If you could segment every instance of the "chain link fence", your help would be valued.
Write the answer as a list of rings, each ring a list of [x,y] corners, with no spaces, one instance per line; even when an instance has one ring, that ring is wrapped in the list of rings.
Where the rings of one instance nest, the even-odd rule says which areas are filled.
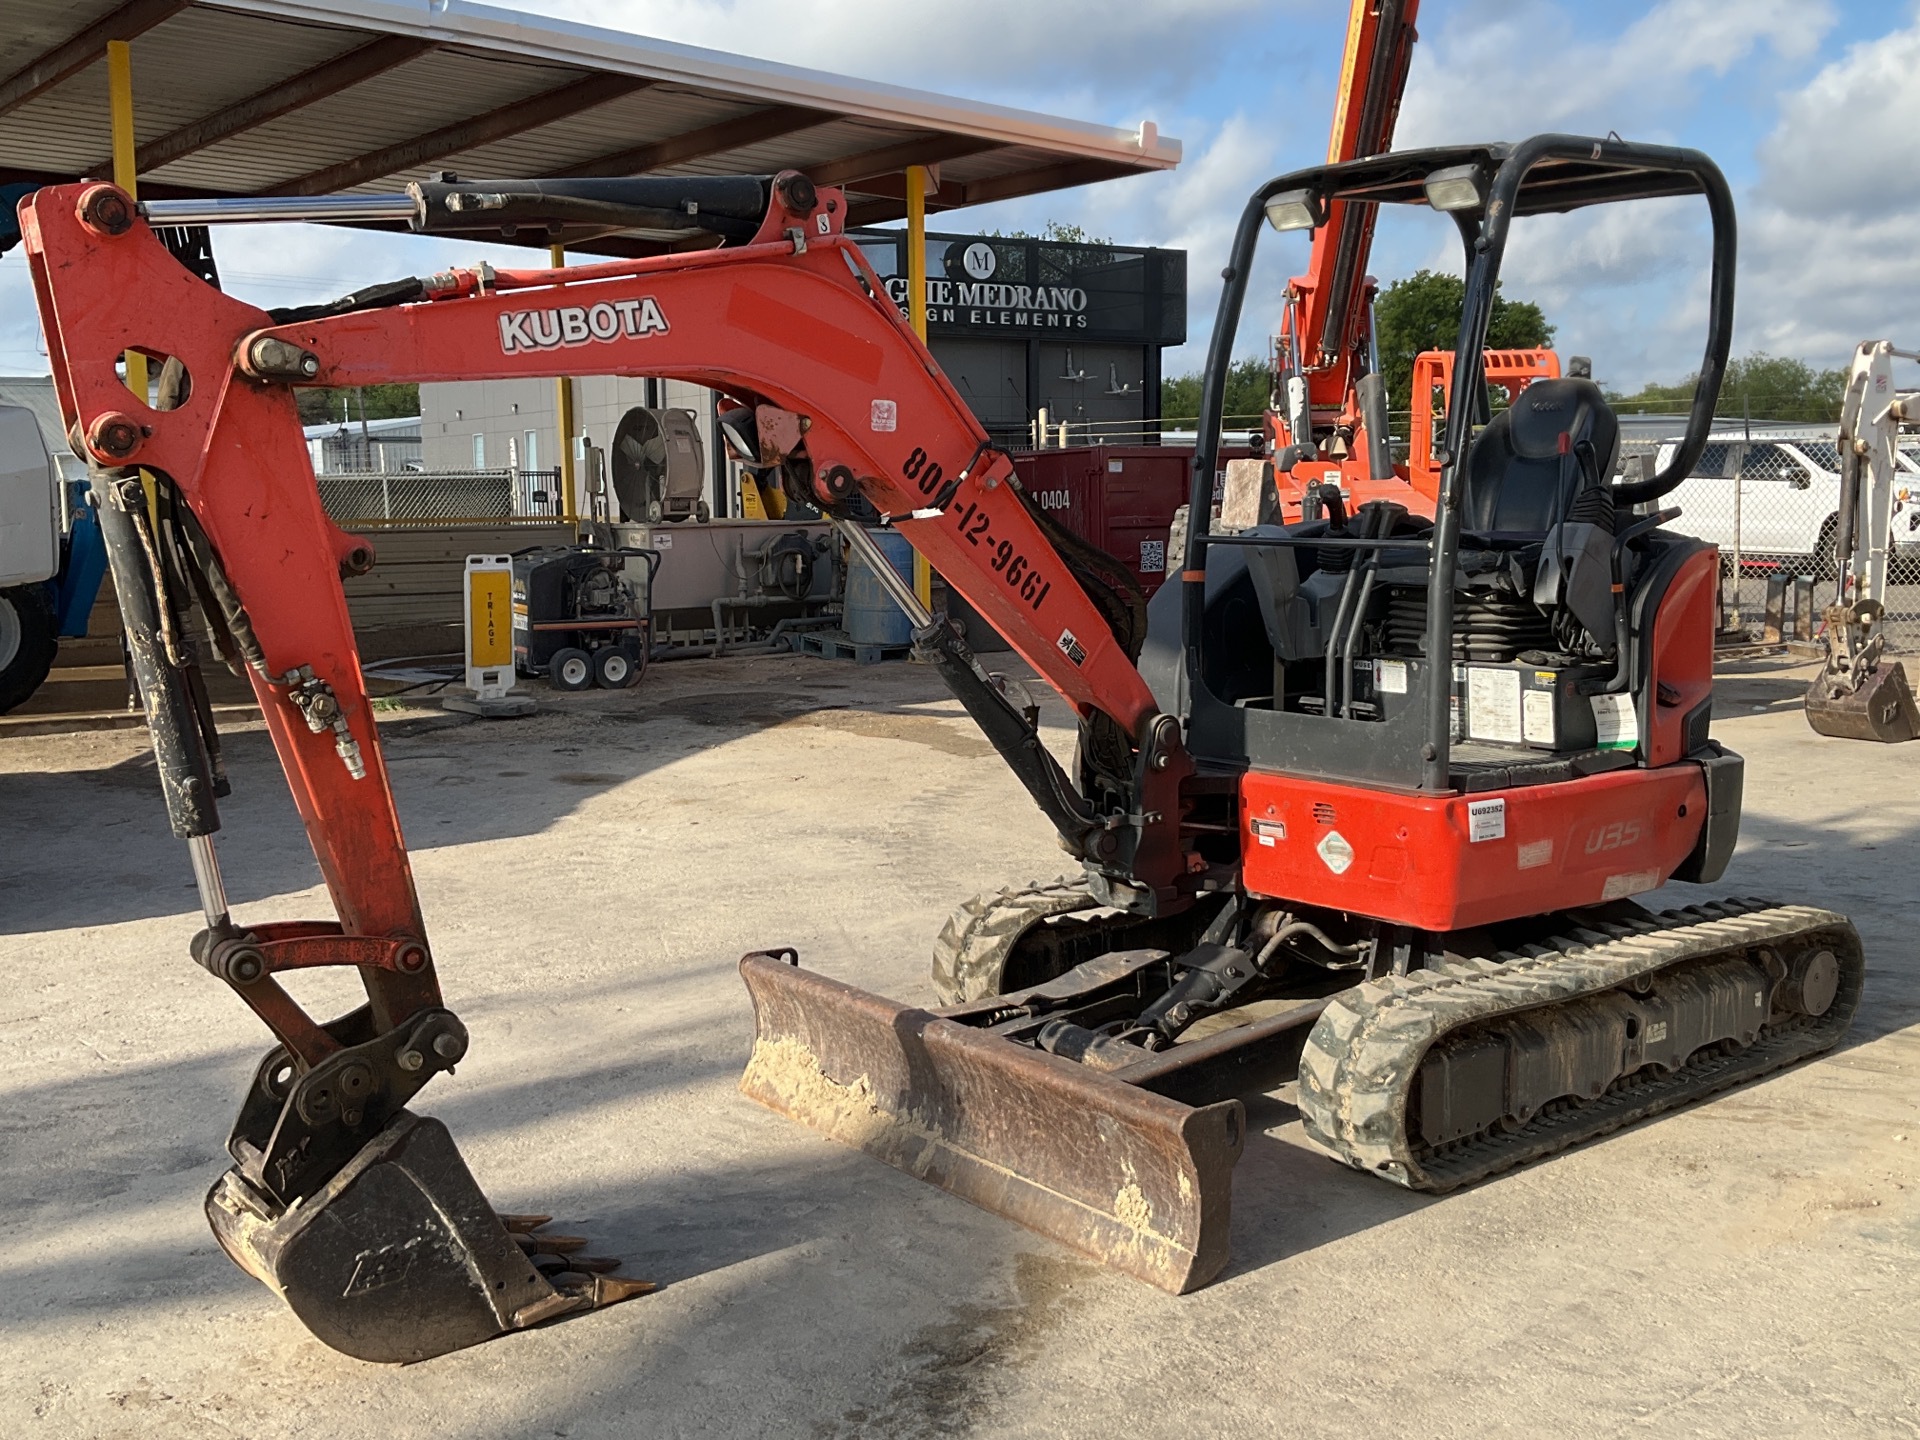
[[[548,524],[561,517],[560,473],[556,470],[502,470],[425,471],[417,470],[321,474],[316,477],[323,505],[331,519],[346,528],[441,526],[480,523],[497,525],[521,522]]]
[[[1714,542],[1721,550],[1723,625],[1727,630],[1793,636],[1795,609],[1811,607],[1811,630],[1818,632],[1822,610],[1836,598],[1838,583],[1834,554],[1840,487],[1835,437],[1831,426],[1755,427],[1713,434],[1689,477],[1658,504],[1682,511],[1670,528]],[[1920,507],[1898,498],[1892,526],[1886,628],[1890,650],[1920,652]],[[1623,458],[1640,454],[1650,475],[1674,444],[1677,431],[1667,436],[1636,435],[1623,444]],[[1909,475],[1920,492],[1920,440],[1902,451],[1899,489],[1903,492]]]

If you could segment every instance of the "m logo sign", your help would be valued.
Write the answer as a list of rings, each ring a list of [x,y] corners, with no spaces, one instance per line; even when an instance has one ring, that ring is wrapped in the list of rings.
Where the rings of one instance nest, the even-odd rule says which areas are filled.
[[[670,327],[655,299],[647,297],[579,306],[505,312],[498,318],[503,353],[512,354],[667,333]]]
[[[992,278],[997,267],[997,257],[991,246],[981,242],[974,242],[965,248],[962,258],[963,267],[968,276],[976,280],[987,280]]]

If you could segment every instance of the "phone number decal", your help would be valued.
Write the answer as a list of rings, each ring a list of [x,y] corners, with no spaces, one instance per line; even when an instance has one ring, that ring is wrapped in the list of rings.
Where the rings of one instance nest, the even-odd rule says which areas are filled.
[[[986,550],[988,564],[1035,612],[1039,610],[1050,592],[1051,585],[1014,541],[994,536],[991,530],[991,517],[970,501],[962,507],[948,509],[945,513],[954,519],[961,535],[969,545]],[[931,461],[923,448],[915,447],[902,467],[906,478],[914,482],[923,495],[934,496],[946,475],[942,466]]]

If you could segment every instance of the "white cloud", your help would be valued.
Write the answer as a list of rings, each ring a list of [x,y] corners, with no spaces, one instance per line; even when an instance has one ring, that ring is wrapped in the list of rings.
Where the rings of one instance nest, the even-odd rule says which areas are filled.
[[[527,8],[587,24],[926,90],[985,98],[1052,113],[1097,114],[1082,108],[1063,109],[1061,91],[1080,88],[1106,112],[1177,92],[1206,77],[1235,30],[1271,15],[1271,0],[1160,0],[1154,4],[1115,5],[1103,0],[974,0],[966,5],[923,0],[819,0],[803,5],[787,0],[525,0]],[[1108,113],[1097,117],[1118,123],[1141,117]],[[1311,0],[1289,0],[1287,8],[1300,8]]]
[[[1759,148],[1761,174],[1742,207],[1743,250],[1738,307],[1741,345],[1802,358],[1822,367],[1843,365],[1858,341],[1886,337],[1908,346],[1920,344],[1920,271],[1914,259],[1920,227],[1920,168],[1914,164],[1913,137],[1920,134],[1920,95],[1910,79],[1920,67],[1920,14],[1909,6],[1907,26],[1851,47],[1798,90],[1782,98],[1776,126]]]
[[[1913,145],[1920,132],[1920,88],[1912,82],[1920,70],[1920,21],[1907,28],[1851,47],[1840,60],[1823,68],[1802,90],[1785,98],[1776,127],[1760,148],[1765,189],[1772,202],[1784,210],[1827,222],[1893,214],[1920,204],[1920,162]]]
[[[1638,141],[1661,138],[1660,123],[1694,99],[1693,76],[1725,74],[1763,48],[1791,61],[1811,55],[1835,18],[1830,0],[1663,0],[1616,36],[1603,40],[1577,39],[1568,9],[1481,1],[1461,8],[1416,46],[1398,130],[1397,148],[1506,138],[1559,129],[1601,134],[1613,129]]]

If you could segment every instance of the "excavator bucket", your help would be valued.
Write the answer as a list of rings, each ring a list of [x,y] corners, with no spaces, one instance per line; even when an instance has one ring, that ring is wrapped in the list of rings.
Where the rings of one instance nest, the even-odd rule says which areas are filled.
[[[1874,667],[1864,682],[1850,693],[1836,694],[1825,674],[1813,680],[1806,697],[1806,711],[1809,723],[1816,732],[1833,737],[1896,743],[1920,738],[1920,716],[1901,661],[1882,661]]]
[[[427,1359],[574,1311],[596,1308],[655,1288],[651,1284],[603,1274],[614,1262],[567,1254],[584,1241],[535,1233],[549,1217],[500,1215],[490,1208],[442,1123],[402,1110],[318,1193],[282,1208],[235,1169],[224,1174],[207,1196],[206,1211],[216,1237],[232,1260],[275,1291],[317,1338],[342,1353],[373,1362],[404,1363]]]
[[[1244,1144],[1244,1111],[1238,1100],[1191,1107],[1069,1061],[802,970],[784,952],[748,954],[740,965],[756,1011],[757,1037],[740,1089],[763,1105],[1084,1254],[1172,1293],[1186,1293],[1212,1281],[1227,1261],[1232,1172]]]

